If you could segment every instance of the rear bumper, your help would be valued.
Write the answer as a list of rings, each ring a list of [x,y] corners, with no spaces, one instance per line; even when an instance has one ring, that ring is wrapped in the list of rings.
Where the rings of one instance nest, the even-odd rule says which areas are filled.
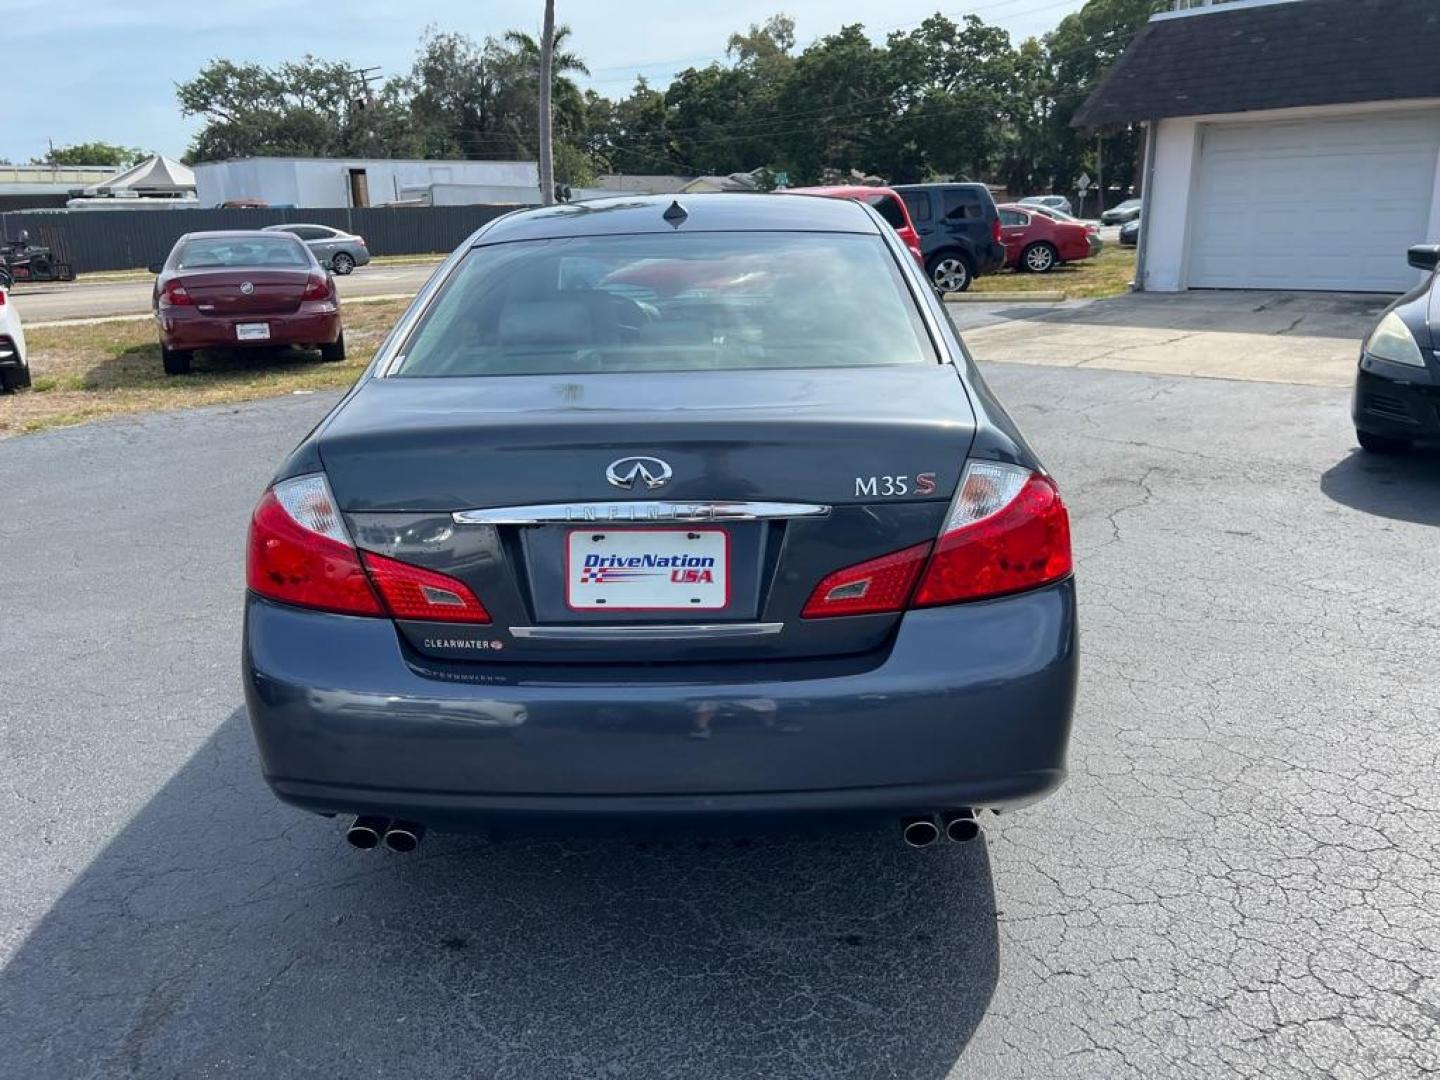
[[[190,313],[176,315],[173,308],[157,316],[162,344],[171,349],[232,348],[330,344],[338,338],[341,328],[341,317],[336,304],[306,303],[296,312],[278,315],[261,314],[238,316],[201,315]],[[265,322],[271,330],[268,340],[238,340],[236,325]]]
[[[976,270],[977,274],[992,273],[998,271],[1006,266],[1008,255],[1007,249],[1004,244],[993,241],[989,241],[980,245],[977,250],[978,262]]]
[[[406,652],[390,622],[302,611],[252,597],[247,600],[243,670],[246,697],[266,779],[280,798],[312,810],[385,814],[459,828],[505,817],[625,818],[833,812],[900,813],[969,806],[1012,807],[1042,798],[1063,780],[1075,689],[1077,658],[1074,585],[1069,581],[1031,593],[984,603],[907,614],[888,653],[870,661],[622,667],[457,664],[440,671]]]
[[[1352,398],[1352,416],[1357,429],[1383,436],[1411,440],[1440,440],[1440,384],[1429,370],[1405,367],[1365,356],[1361,361]]]

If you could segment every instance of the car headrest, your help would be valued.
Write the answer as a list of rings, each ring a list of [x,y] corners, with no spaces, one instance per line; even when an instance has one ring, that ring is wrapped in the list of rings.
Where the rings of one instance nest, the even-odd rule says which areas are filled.
[[[540,301],[511,302],[504,306],[499,317],[498,336],[500,345],[560,345],[582,347],[594,343],[594,328],[589,305],[581,299],[557,298]]]

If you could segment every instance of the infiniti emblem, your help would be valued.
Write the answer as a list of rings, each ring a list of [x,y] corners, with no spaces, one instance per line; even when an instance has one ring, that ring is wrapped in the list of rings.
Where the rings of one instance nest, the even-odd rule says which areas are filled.
[[[646,489],[653,490],[664,486],[672,477],[672,469],[665,461],[652,457],[626,457],[613,462],[606,468],[606,479],[612,485],[618,488],[629,490],[634,489],[637,478],[643,481]]]
[[[249,295],[253,293],[254,287],[250,281],[243,281],[239,287],[242,294]]]

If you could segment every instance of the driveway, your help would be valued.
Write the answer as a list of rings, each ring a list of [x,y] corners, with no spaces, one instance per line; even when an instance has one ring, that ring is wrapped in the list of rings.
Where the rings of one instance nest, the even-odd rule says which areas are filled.
[[[895,828],[726,842],[552,841],[432,836],[415,857],[347,849],[335,823],[283,808],[263,788],[241,702],[237,660],[245,519],[274,464],[331,403],[329,394],[116,421],[0,443],[0,552],[0,862],[0,1072],[29,1080],[119,1076],[529,1078],[1021,1078],[1411,1077],[1440,1068],[1440,798],[1436,782],[1440,629],[1434,598],[1440,455],[1375,462],[1354,452],[1343,390],[1029,365],[992,365],[987,375],[1060,479],[1073,510],[1083,624],[1083,671],[1068,785],[1044,804],[990,822],[987,843],[905,850]]]
[[[1140,293],[1110,299],[1056,304],[948,305],[974,354],[984,360],[1004,362],[1342,387],[1352,384],[1361,341],[1392,298],[1378,295],[1247,291],[1193,291],[1174,294]]]

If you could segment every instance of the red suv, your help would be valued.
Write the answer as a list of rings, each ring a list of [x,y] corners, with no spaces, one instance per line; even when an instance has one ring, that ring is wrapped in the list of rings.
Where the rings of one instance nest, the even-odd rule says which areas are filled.
[[[1032,207],[1009,204],[999,207],[1001,236],[1007,252],[1006,265],[1022,271],[1045,273],[1062,263],[1095,257],[1103,246],[1097,234],[1083,223],[1056,220]]]
[[[875,208],[894,229],[916,260],[923,268],[924,262],[919,235],[914,227],[905,204],[894,189],[882,186],[853,185],[849,186],[822,186],[785,189],[784,193],[793,193],[817,195],[828,197],[852,199],[865,202]]]

